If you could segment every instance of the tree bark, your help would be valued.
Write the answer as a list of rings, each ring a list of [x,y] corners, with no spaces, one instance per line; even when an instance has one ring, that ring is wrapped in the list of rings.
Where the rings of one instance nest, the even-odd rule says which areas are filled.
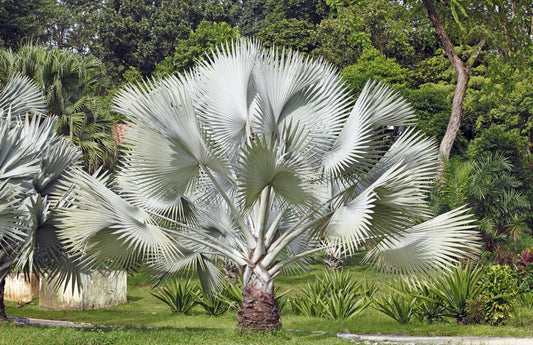
[[[460,127],[463,108],[463,104],[469,79],[469,73],[471,68],[478,56],[486,41],[482,40],[477,46],[475,51],[466,64],[461,60],[455,51],[452,43],[447,35],[435,9],[432,0],[423,0],[423,4],[434,27],[440,43],[446,53],[448,58],[455,70],[456,74],[457,82],[452,105],[452,109],[450,118],[446,132],[441,142],[439,150],[441,157],[444,161],[449,159],[450,152]]]
[[[238,327],[241,332],[270,332],[281,329],[280,314],[273,291],[273,282],[265,283],[256,278],[245,284],[243,288],[243,301],[240,309],[237,315]]]

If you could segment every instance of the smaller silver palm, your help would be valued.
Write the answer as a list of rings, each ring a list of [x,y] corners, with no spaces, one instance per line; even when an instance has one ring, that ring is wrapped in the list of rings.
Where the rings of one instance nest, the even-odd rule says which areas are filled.
[[[41,273],[47,271],[51,276],[60,275],[64,279],[76,278],[77,268],[74,257],[64,252],[58,238],[52,215],[57,202],[52,202],[48,197],[56,188],[59,180],[67,168],[76,167],[81,155],[75,147],[55,135],[55,119],[42,117],[41,112],[45,112],[46,106],[42,93],[35,83],[24,77],[12,76],[0,92],[0,293],[3,297],[4,278],[12,268],[23,270],[27,274],[35,270]],[[0,303],[0,318],[5,318],[3,299]]]
[[[240,266],[244,283],[242,308],[238,315],[240,329],[267,330],[281,327],[274,296],[274,278],[285,269],[314,253],[330,248],[351,251],[368,246],[367,260],[391,271],[416,274],[445,269],[452,262],[469,255],[475,250],[477,235],[472,229],[471,219],[462,208],[432,219],[426,199],[436,173],[437,155],[434,143],[414,130],[414,114],[404,100],[382,84],[369,82],[354,105],[333,67],[321,61],[302,57],[299,53],[264,49],[255,42],[239,41],[216,52],[213,58],[200,64],[188,74],[126,87],[115,100],[116,109],[131,121],[123,166],[114,185],[108,186],[105,181],[82,173],[73,173],[70,180],[79,186],[71,192],[72,207],[62,210],[62,236],[72,242],[72,251],[84,254],[87,262],[96,263],[106,256],[125,264],[133,263],[142,255],[156,272],[164,276],[196,263],[204,285],[218,274],[208,259],[225,256]],[[383,126],[409,126],[394,143],[387,142]]]

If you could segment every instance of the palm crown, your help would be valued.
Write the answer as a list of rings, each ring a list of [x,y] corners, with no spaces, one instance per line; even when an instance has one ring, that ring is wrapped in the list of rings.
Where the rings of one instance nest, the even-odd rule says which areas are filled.
[[[238,41],[216,52],[213,58],[202,62],[188,74],[126,87],[115,100],[116,109],[131,121],[123,167],[112,184],[106,184],[105,178],[74,171],[63,189],[67,190],[73,181],[79,186],[70,192],[70,206],[61,212],[62,236],[70,241],[72,251],[84,254],[87,263],[94,264],[107,256],[122,264],[132,264],[142,253],[155,273],[168,274],[192,264],[197,264],[204,285],[218,274],[208,259],[219,256],[228,257],[242,267],[244,303],[238,317],[241,328],[279,328],[279,314],[258,314],[252,306],[266,302],[266,309],[273,309],[273,280],[283,269],[313,253],[332,247],[353,251],[365,245],[369,248],[367,260],[391,271],[419,273],[445,268],[453,261],[471,254],[477,235],[472,229],[472,219],[460,208],[432,219],[426,198],[436,172],[437,155],[434,143],[410,128],[415,122],[414,114],[404,100],[382,84],[369,81],[354,105],[333,67],[321,61],[302,57],[299,53],[264,49],[256,42]],[[383,130],[384,126],[409,127],[391,144]]]
[[[80,153],[76,148],[55,134],[55,118],[46,118],[41,115],[46,110],[46,103],[38,86],[28,78],[12,75],[0,91],[0,295],[3,296],[4,278],[13,268],[21,269],[27,274],[35,270],[41,273],[47,271],[51,277],[59,275],[64,279],[77,278],[78,269],[75,263],[75,258],[64,251],[58,239],[53,214],[57,202],[51,202],[50,195],[56,188],[61,177],[68,167],[79,167]],[[2,298],[0,302],[0,319],[6,317]]]

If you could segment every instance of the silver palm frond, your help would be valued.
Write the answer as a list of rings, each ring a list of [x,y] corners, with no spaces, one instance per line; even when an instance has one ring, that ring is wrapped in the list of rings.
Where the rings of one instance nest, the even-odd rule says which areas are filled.
[[[245,280],[255,277],[266,285],[286,266],[329,246],[352,251],[364,246],[371,247],[370,261],[392,270],[417,273],[435,267],[443,269],[458,257],[469,256],[476,246],[471,220],[462,209],[432,219],[426,199],[437,168],[437,152],[434,141],[425,138],[414,129],[414,114],[408,104],[390,88],[378,82],[369,82],[354,105],[334,69],[323,61],[306,58],[295,52],[263,49],[257,42],[240,40],[221,48],[186,75],[145,82],[124,88],[115,99],[115,110],[125,115],[131,122],[123,165],[116,186],[108,186],[99,178],[73,169],[68,182],[78,184],[69,193],[71,206],[59,212],[62,239],[72,241],[71,249],[87,256],[90,262],[100,262],[99,256],[108,255],[122,262],[134,261],[137,256],[148,258],[159,275],[223,256],[235,261],[242,269]],[[406,126],[402,134],[396,141],[386,137],[383,126]],[[390,267],[394,254],[400,258]]]
[[[15,75],[10,78],[0,93],[0,112],[4,111],[4,116],[9,113],[16,117],[24,116],[29,113],[32,114],[42,114],[46,113],[46,103],[41,90],[37,84],[27,76]]]

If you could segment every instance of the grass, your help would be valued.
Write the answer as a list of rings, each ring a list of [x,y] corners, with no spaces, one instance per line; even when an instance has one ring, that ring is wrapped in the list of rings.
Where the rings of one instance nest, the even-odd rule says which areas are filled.
[[[0,325],[0,344],[166,344],[170,343],[187,344],[318,344],[323,345],[344,344],[348,342],[335,337],[335,333],[347,330],[353,333],[372,333],[433,336],[458,335],[503,336],[527,337],[533,335],[533,310],[517,309],[518,317],[512,318],[508,325],[497,327],[485,325],[459,325],[452,319],[434,323],[413,321],[407,325],[402,325],[373,309],[369,308],[356,318],[339,321],[305,317],[292,312],[290,307],[282,313],[283,330],[275,334],[265,335],[241,335],[236,332],[235,312],[230,311],[219,317],[208,316],[199,305],[193,309],[191,315],[172,314],[167,306],[151,295],[152,288],[143,274],[128,277],[128,303],[111,308],[82,311],[56,311],[39,309],[37,300],[19,309],[15,302],[6,302],[8,316],[15,316],[90,323],[101,326],[117,326],[86,329],[69,329],[26,327],[17,327],[10,324]],[[310,281],[322,271],[323,265],[314,265],[310,272],[297,276],[277,278],[276,284],[293,296]],[[348,268],[355,279],[365,279],[373,281],[385,281],[389,279],[367,267],[353,266]],[[327,333],[312,333],[320,330]],[[289,330],[298,330],[302,332],[293,332]]]
[[[258,335],[245,335],[239,334],[233,329],[227,328],[221,329],[205,327],[195,328],[164,328],[158,329],[136,328],[94,328],[88,329],[20,327],[9,325],[0,325],[0,344],[30,344],[34,345],[47,344],[83,345],[96,344],[102,345],[109,344],[117,345],[172,344],[229,344],[233,345],[244,344],[264,345],[262,344],[312,344],[335,345],[342,344],[346,345],[346,341],[327,333],[291,332],[282,331],[274,334]]]

